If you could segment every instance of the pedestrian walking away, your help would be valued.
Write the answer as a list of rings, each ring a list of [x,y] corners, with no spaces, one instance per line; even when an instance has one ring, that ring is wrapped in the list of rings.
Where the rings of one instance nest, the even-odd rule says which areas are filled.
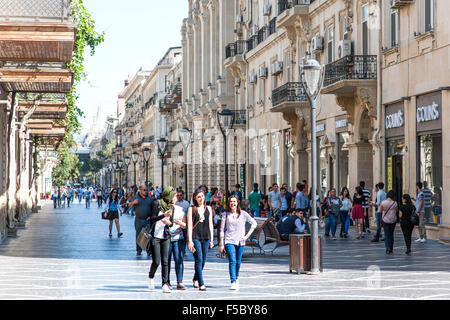
[[[382,228],[381,225],[381,213],[379,209],[381,204],[386,198],[386,194],[384,190],[384,184],[385,183],[381,182],[376,185],[376,191],[377,189],[375,208],[376,206],[376,219],[377,231],[375,237],[370,241],[374,242],[378,242],[380,240]]]
[[[413,198],[411,199],[415,201],[415,204],[416,212],[419,216],[419,224],[418,228],[419,232],[419,238],[414,241],[417,243],[424,243],[428,240],[427,239],[425,224],[425,197],[423,191],[422,192],[423,185],[420,181],[416,185],[416,187],[417,199]]]
[[[272,186],[272,191],[269,192],[268,197],[268,205],[270,209],[270,212],[269,217],[275,219],[277,222],[280,217],[281,211],[281,195],[279,191],[278,190],[278,186],[275,182]]]
[[[184,256],[186,244],[185,238],[186,240],[185,232],[187,225],[187,211],[189,207],[189,203],[183,199],[184,194],[182,190],[178,190],[176,194],[176,201],[173,207],[173,217],[172,215],[173,224],[169,227],[171,240],[170,243],[168,261],[169,266],[168,281],[169,287],[171,288],[170,274],[171,268],[171,259],[173,255],[175,266],[175,270],[177,281],[177,290],[186,290],[186,288],[183,284],[184,262]]]
[[[363,228],[363,234],[365,235],[366,231],[369,235],[370,234],[369,211],[369,204],[372,200],[371,196],[371,192],[367,189],[365,187],[365,181],[360,181],[360,186],[362,189],[364,196],[364,200],[363,207],[364,211]]]
[[[219,250],[222,252],[226,251],[229,262],[229,271],[232,290],[239,290],[239,273],[242,257],[247,239],[250,237],[257,225],[256,220],[245,211],[240,209],[240,203],[238,198],[236,195],[232,195],[228,200],[226,211],[223,213],[220,234]],[[245,229],[246,223],[251,223],[251,228],[245,235]]]
[[[395,227],[397,220],[398,203],[394,200],[396,196],[395,192],[391,190],[387,195],[387,199],[382,202],[380,206],[380,211],[382,214],[382,222],[385,235],[385,240],[386,254],[393,254],[394,234]]]
[[[411,238],[414,227],[414,225],[411,220],[411,216],[416,215],[414,206],[412,203],[411,198],[409,194],[404,194],[402,198],[402,203],[399,207],[399,212],[400,224],[404,238],[406,247],[407,248],[405,254],[409,255],[411,252]]]
[[[328,216],[329,222],[331,229],[331,233],[333,241],[334,240],[336,240],[336,232],[337,226],[340,222],[340,210],[342,206],[342,202],[340,198],[337,197],[335,188],[331,188],[331,189],[327,198],[328,210],[329,215]]]
[[[124,234],[120,232],[119,217],[119,212],[120,210],[120,215],[122,215],[119,204],[118,190],[117,189],[113,189],[110,193],[110,195],[106,201],[105,208],[104,216],[109,220],[109,237],[112,237],[112,226],[114,221],[116,225],[117,233],[118,237],[120,237]]]
[[[250,211],[253,217],[259,217],[260,215],[260,207],[262,202],[262,198],[261,193],[258,188],[258,184],[254,182],[253,190],[248,197],[250,209]]]
[[[200,291],[206,291],[206,287],[204,283],[203,274],[203,269],[205,265],[208,251],[208,249],[214,247],[213,234],[213,224],[212,209],[210,206],[206,206],[206,201],[205,194],[200,191],[193,193],[193,206],[189,208],[187,217],[188,229],[188,240],[187,245],[189,250],[193,253],[195,262],[194,264],[195,270],[193,281],[194,288],[199,288]]]
[[[170,293],[172,289],[169,283],[168,274],[169,276],[169,252],[171,240],[170,228],[173,224],[173,215],[174,205],[176,201],[176,190],[171,187],[166,187],[163,191],[159,200],[153,202],[150,217],[151,229],[150,227],[151,241],[150,245],[152,256],[152,262],[149,273],[149,289],[153,290],[155,288],[154,279],[155,274],[160,264],[162,267],[161,277],[162,275],[162,291],[165,293]]]
[[[135,216],[135,223],[136,241],[139,234],[143,228],[150,224],[150,216],[153,202],[153,198],[148,196],[147,187],[144,183],[139,187],[139,191],[132,201],[130,201],[128,205],[130,208],[134,208]],[[136,250],[137,256],[141,256],[142,250],[136,242]]]
[[[355,188],[356,192],[354,195],[353,200],[352,217],[355,223],[355,229],[356,239],[359,239],[364,238],[363,231],[364,212],[363,205],[365,200],[364,199],[364,194],[362,188],[359,186]]]

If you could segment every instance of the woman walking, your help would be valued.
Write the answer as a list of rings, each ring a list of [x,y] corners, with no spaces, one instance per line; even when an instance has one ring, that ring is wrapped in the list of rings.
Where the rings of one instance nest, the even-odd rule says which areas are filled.
[[[394,233],[395,227],[397,220],[397,213],[398,207],[397,202],[393,199],[395,199],[395,192],[391,190],[387,195],[387,199],[383,201],[380,206],[380,211],[382,214],[382,222],[385,235],[385,240],[386,254],[393,254]]]
[[[220,241],[219,248],[220,252],[226,251],[229,262],[229,271],[231,283],[231,290],[239,290],[239,272],[246,241],[253,232],[257,225],[256,220],[245,211],[241,209],[237,196],[233,195],[228,199],[227,210],[223,213],[220,234]],[[247,234],[245,234],[245,227],[247,222],[251,224],[251,227]]]
[[[327,198],[328,212],[328,217],[331,228],[332,239],[336,241],[336,237],[335,235],[337,227],[337,224],[339,224],[339,220],[340,210],[342,206],[342,202],[341,199],[336,196],[336,189],[332,187]]]
[[[194,288],[199,288],[200,291],[206,291],[202,272],[205,265],[208,249],[214,247],[213,236],[213,213],[211,207],[205,205],[206,201],[204,193],[200,191],[193,193],[193,206],[188,209],[187,219],[188,229],[188,241],[187,245],[189,250],[193,253],[195,261],[195,272],[193,280],[193,284]]]
[[[411,252],[411,238],[414,227],[414,225],[411,220],[411,216],[416,215],[415,211],[415,207],[412,202],[409,194],[404,194],[402,198],[402,203],[399,207],[399,212],[400,224],[404,238],[407,249],[405,254],[409,255]]]
[[[343,187],[340,197],[342,203],[342,207],[340,209],[340,215],[341,225],[340,238],[344,237],[346,239],[348,235],[349,221],[350,210],[351,211],[352,202],[350,198],[349,191],[347,187]]]
[[[359,186],[355,188],[356,192],[353,198],[353,200],[352,217],[355,223],[355,227],[356,239],[359,239],[364,238],[364,235],[362,234],[364,217],[364,210],[362,206],[363,205],[365,200],[362,188]]]
[[[176,199],[176,191],[171,187],[166,187],[163,191],[159,200],[153,202],[153,206],[150,215],[150,221],[151,225],[150,232],[152,236],[151,244],[152,262],[149,274],[149,287],[152,291],[155,288],[154,283],[154,276],[160,264],[162,264],[162,291],[165,293],[169,293],[172,291],[170,286],[168,277],[169,273],[169,253],[171,238],[169,227],[173,224],[173,215],[172,213]]]
[[[112,228],[113,222],[115,222],[118,235],[118,237],[120,237],[124,234],[120,232],[119,217],[118,213],[120,209],[119,208],[119,200],[118,193],[117,189],[113,189],[110,193],[110,195],[107,200],[106,202],[104,215],[109,221],[109,236],[111,239],[112,235]],[[122,215],[122,213],[119,214]]]

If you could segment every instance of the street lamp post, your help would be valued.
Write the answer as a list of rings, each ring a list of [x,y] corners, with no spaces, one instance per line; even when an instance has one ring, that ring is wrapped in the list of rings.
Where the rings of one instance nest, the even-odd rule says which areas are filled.
[[[121,181],[123,165],[123,160],[119,158],[119,160],[117,162],[117,167],[119,171],[119,183],[118,187],[121,188],[122,188],[122,181]]]
[[[226,203],[228,200],[228,174],[227,151],[227,131],[232,129],[234,123],[235,117],[235,113],[226,108],[219,112],[217,114],[217,118],[219,127],[222,133],[224,140],[224,146],[225,168],[225,197]]]
[[[132,159],[134,166],[134,186],[136,186],[136,165],[139,159],[139,156],[137,152],[136,151],[132,153]]]
[[[167,149],[168,141],[164,137],[162,138],[161,138],[157,141],[158,147],[159,152],[161,156],[161,162],[162,160],[161,167],[161,187],[163,190],[164,186],[164,157]]]
[[[188,172],[187,157],[187,153],[188,147],[191,141],[191,134],[192,134],[191,130],[186,127],[182,129],[181,129],[179,133],[181,143],[182,143],[184,151],[184,166],[185,184],[185,188],[186,196],[188,193]]]
[[[145,166],[146,182],[146,186],[148,186],[148,163],[150,156],[150,149],[147,147],[146,147],[143,152],[143,157],[145,161]]]
[[[107,169],[108,167],[109,177],[109,183],[108,187],[111,187],[112,183],[112,165],[110,162],[108,166]]]
[[[311,274],[319,274],[319,253],[318,230],[317,201],[316,203],[317,187],[317,151],[316,128],[316,101],[322,88],[325,74],[325,66],[321,66],[316,60],[308,60],[305,64],[300,66],[300,76],[302,85],[311,106],[311,131],[312,177],[311,191],[312,199],[312,213],[311,217],[312,225],[311,235],[312,247],[312,257]]]
[[[113,160],[112,163],[112,182],[111,187],[112,187],[117,184],[117,177],[116,172],[117,164],[116,160]]]
[[[129,156],[127,156],[129,155],[125,156],[125,161],[124,159],[125,166],[125,170],[126,188],[128,188],[128,168],[131,160]]]

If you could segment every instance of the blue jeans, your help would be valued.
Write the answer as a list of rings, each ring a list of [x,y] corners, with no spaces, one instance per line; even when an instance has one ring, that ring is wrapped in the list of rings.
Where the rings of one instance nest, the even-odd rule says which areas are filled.
[[[333,214],[334,213],[330,213],[328,217],[325,220],[325,234],[329,235],[331,229],[332,236],[335,236],[336,230],[335,218]]]
[[[193,253],[195,264],[194,268],[195,272],[193,280],[199,282],[199,286],[203,286],[204,284],[203,276],[202,271],[203,270],[208,252],[210,241],[208,240],[203,240],[193,239],[194,249],[195,247],[195,252]]]
[[[259,208],[257,209],[250,209],[250,211],[253,217],[259,217]]]
[[[229,273],[230,275],[231,283],[235,283],[239,276],[239,272],[243,253],[245,248],[245,245],[241,246],[242,245],[226,244],[225,247],[227,254],[227,255],[229,262]]]
[[[379,240],[379,237],[380,239],[382,229],[381,224],[382,214],[381,212],[377,212],[376,214],[376,218],[377,232],[374,239]]]
[[[55,210],[58,204],[58,202],[57,198],[54,198],[53,201],[54,208]]]
[[[385,247],[390,250],[393,251],[394,236],[394,232],[396,223],[389,224],[384,222],[383,223],[383,227],[385,235]]]
[[[349,218],[348,211],[342,210],[340,210],[341,229],[340,233],[348,233],[349,222]]]
[[[170,278],[171,262],[172,254],[174,259],[175,265],[175,269],[177,281],[178,285],[183,283],[184,262],[183,255],[184,257],[185,244],[185,240],[183,239],[178,239],[180,240],[173,241],[170,243],[169,252],[169,270],[168,281],[170,284]]]
[[[90,198],[86,198],[86,208],[90,208]]]
[[[137,218],[135,218],[135,222],[136,240],[143,227],[144,227],[151,223],[150,222],[149,220],[145,220]],[[136,251],[141,254],[142,250],[136,242]]]

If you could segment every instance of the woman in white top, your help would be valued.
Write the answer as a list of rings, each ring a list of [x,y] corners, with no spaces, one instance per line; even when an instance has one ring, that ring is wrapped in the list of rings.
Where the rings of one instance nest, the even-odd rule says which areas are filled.
[[[239,290],[239,285],[238,280],[241,261],[245,246],[246,241],[253,232],[257,225],[256,220],[245,211],[241,210],[238,198],[234,195],[228,199],[227,209],[223,214],[220,233],[220,252],[226,250],[229,263],[229,269],[231,284],[231,290]],[[251,227],[247,234],[245,234],[245,227],[247,222],[251,224]]]
[[[340,197],[341,198],[342,206],[340,209],[340,217],[341,225],[340,238],[345,237],[343,238],[347,238],[349,225],[349,217],[352,205],[352,201],[350,197],[349,191],[347,187],[343,187]]]

